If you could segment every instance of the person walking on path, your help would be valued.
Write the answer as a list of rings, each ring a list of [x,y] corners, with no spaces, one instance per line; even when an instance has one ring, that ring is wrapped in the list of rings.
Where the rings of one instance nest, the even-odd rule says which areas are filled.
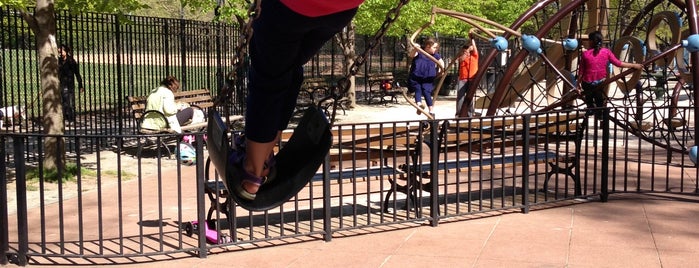
[[[84,92],[83,80],[79,70],[79,66],[73,55],[72,50],[68,45],[62,44],[58,47],[59,59],[59,79],[62,97],[63,113],[66,122],[75,123],[76,118],[75,97],[75,81],[77,80],[79,89],[81,93]]]

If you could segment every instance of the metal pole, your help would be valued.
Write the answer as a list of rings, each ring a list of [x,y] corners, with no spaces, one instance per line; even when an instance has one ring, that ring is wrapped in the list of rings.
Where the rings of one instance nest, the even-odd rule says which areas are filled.
[[[523,122],[523,126],[522,137],[523,141],[522,152],[522,199],[522,213],[529,213],[530,209],[529,198],[529,183],[528,179],[529,173],[529,138],[530,140],[529,133],[530,130],[529,123],[531,119],[531,115],[524,115],[522,118]],[[543,116],[548,116],[546,115],[540,115]]]
[[[608,183],[609,169],[609,155],[610,125],[609,123],[611,110],[608,106],[604,111],[601,122],[602,134],[602,151],[601,176],[601,180],[600,184],[601,192],[601,202],[607,202],[609,193],[608,191],[609,187]]]
[[[330,160],[329,155],[326,155],[323,166],[323,226],[324,232],[323,237],[326,242],[330,242],[332,239],[332,221],[331,198],[332,194],[330,184]]]
[[[697,16],[696,4],[696,0],[686,0],[686,11],[690,31],[690,35],[699,33],[699,24]],[[691,65],[693,69],[692,73],[693,75],[692,80],[693,86],[696,90],[693,90],[694,96],[694,103],[696,104],[699,103],[699,94],[696,89],[697,86],[699,86],[699,75],[697,75],[695,71],[699,66],[699,52],[691,52]],[[699,108],[695,105],[694,116],[694,120],[695,132],[694,137],[695,141],[695,145],[699,144],[699,128],[695,127],[699,124]],[[699,178],[699,167],[695,171],[696,178]]]
[[[25,138],[15,137],[13,141],[14,149],[14,154],[16,169],[16,188],[17,204],[18,244],[17,261],[19,266],[26,266],[28,261],[27,255],[28,249],[27,199],[26,190],[26,170],[24,154],[25,152]]]
[[[439,175],[439,171],[438,167],[439,163],[439,143],[438,139],[439,125],[437,120],[429,120],[430,128],[430,133],[429,138],[431,146],[429,146],[430,152],[430,175],[431,173],[430,184],[432,185],[430,195],[430,202],[431,226],[437,227],[439,223]],[[416,208],[415,207],[416,211],[420,208]]]
[[[207,258],[207,253],[206,228],[207,224],[205,216],[205,202],[204,198],[205,196],[204,186],[206,182],[205,179],[206,175],[204,165],[203,138],[202,134],[195,137],[197,145],[195,149],[197,157],[196,166],[196,181],[197,219],[198,228],[197,233],[198,236],[199,258]],[[216,191],[218,191],[218,186],[216,186]],[[217,228],[218,230],[218,223]]]
[[[4,205],[0,207],[0,265],[6,265],[8,261],[7,255],[9,250],[8,211],[7,207],[8,206]],[[0,172],[0,204],[7,204],[7,179],[6,172]],[[6,163],[5,158],[6,153],[5,146],[0,147],[0,170],[6,171]],[[5,138],[3,135],[0,139],[0,144],[5,144]]]

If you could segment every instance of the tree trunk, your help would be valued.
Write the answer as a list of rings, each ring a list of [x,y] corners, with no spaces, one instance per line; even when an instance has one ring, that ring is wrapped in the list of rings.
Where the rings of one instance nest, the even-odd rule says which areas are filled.
[[[355,26],[353,21],[346,28],[337,35],[339,45],[343,52],[343,75],[347,75],[350,71],[350,67],[354,64],[356,56],[355,45]],[[351,84],[347,94],[350,101],[349,108],[356,108],[356,77],[357,76],[353,75],[348,78]]]
[[[52,137],[47,137],[44,141],[44,159],[43,164],[45,169],[57,169],[64,170],[65,166],[65,144],[63,136],[64,130],[61,92],[59,87],[58,70],[58,58],[56,44],[56,22],[54,4],[54,0],[38,0],[36,4],[36,10],[33,16],[28,15],[24,16],[35,34],[42,92],[43,106],[43,117],[42,122],[44,134],[53,135],[57,135]]]

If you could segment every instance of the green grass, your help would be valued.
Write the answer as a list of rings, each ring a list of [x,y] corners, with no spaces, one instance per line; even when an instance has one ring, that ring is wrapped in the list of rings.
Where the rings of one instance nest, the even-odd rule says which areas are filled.
[[[102,172],[106,175],[117,177],[120,173],[121,175],[122,180],[130,180],[134,178],[136,178],[136,174],[128,172],[123,170],[120,172],[118,172],[114,170],[109,170]]]
[[[99,58],[105,55],[82,55],[86,60],[79,63],[86,91],[84,93],[76,92],[76,109],[81,112],[112,110],[125,105],[125,97],[129,95],[146,96],[151,89],[155,88],[164,77],[170,74],[180,77],[184,76],[188,77],[183,89],[211,88],[215,82],[215,67],[203,66],[169,66],[134,64],[99,63]],[[41,90],[37,65],[36,52],[28,50],[2,50],[0,53],[5,74],[5,86],[4,98],[6,102],[2,106],[19,105],[25,106],[28,115],[39,115],[42,107]],[[158,58],[158,54],[151,57]]]
[[[76,175],[78,174],[78,170],[80,170],[81,174],[86,174],[91,173],[95,174],[95,172],[88,169],[83,168],[79,168],[75,163],[68,163],[65,165],[65,169],[61,175],[57,169],[44,169],[43,172],[40,172],[39,168],[32,168],[27,171],[27,181],[31,182],[39,180],[43,174],[43,181],[53,183],[60,181],[65,182],[71,181],[75,181]]]
[[[80,177],[89,179],[92,178],[97,178],[98,174],[97,170],[80,167],[82,168],[77,167],[76,163],[67,163],[62,178],[62,182],[67,182],[76,181],[77,178],[78,170],[80,171]],[[120,175],[121,180],[130,180],[137,177],[133,173],[122,170],[119,172],[115,170],[105,170],[101,172],[103,176],[116,178]],[[43,172],[43,177],[45,182],[53,183],[57,183],[60,177],[57,170],[51,170],[45,169]],[[30,168],[27,172],[27,181],[31,183],[27,185],[36,185],[41,175],[38,168]]]

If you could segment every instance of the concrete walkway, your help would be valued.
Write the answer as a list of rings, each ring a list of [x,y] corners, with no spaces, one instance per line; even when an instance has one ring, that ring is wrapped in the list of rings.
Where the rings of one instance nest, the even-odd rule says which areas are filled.
[[[612,194],[608,202],[592,201],[573,205],[533,210],[527,214],[515,212],[506,214],[440,223],[438,227],[422,226],[415,228],[408,227],[390,231],[379,231],[334,238],[330,243],[318,240],[264,248],[214,254],[205,259],[194,257],[168,261],[146,263],[135,265],[119,265],[119,267],[360,267],[610,267],[699,267],[699,197],[655,194]]]

